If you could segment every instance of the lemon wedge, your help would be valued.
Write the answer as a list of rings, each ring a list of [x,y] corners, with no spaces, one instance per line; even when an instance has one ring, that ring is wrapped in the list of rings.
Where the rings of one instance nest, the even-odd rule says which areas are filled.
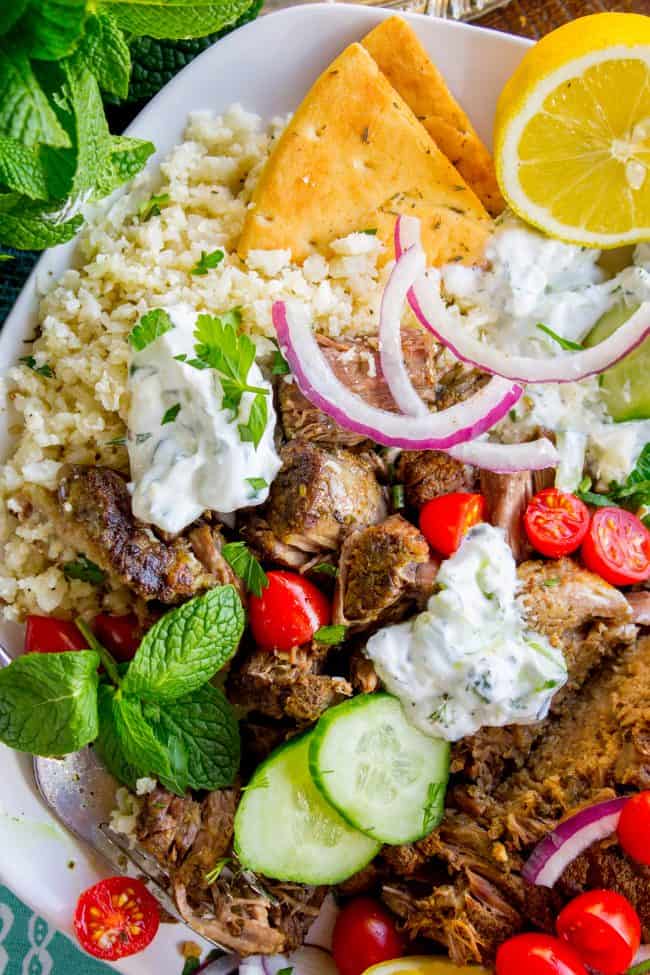
[[[459,966],[447,959],[428,956],[411,956],[392,960],[375,965],[367,969],[364,975],[490,975],[486,969],[476,966]]]
[[[580,18],[550,33],[529,50],[502,91],[497,108],[494,139],[497,176],[505,199],[523,219],[557,238],[592,247],[609,248],[650,239],[650,16],[620,13],[603,13]]]

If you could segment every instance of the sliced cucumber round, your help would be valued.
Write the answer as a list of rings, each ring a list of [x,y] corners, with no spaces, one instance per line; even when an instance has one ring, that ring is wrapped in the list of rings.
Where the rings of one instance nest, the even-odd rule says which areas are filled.
[[[379,852],[380,844],[362,833],[350,827],[324,799],[313,783],[309,770],[308,757],[310,741],[313,731],[292,739],[276,750],[258,767],[245,790],[236,814],[234,826],[235,848],[240,861],[246,867],[274,879],[317,885],[340,883],[367,865]]]
[[[449,774],[450,745],[447,741],[426,736],[408,722],[397,699],[385,692],[358,696],[327,711],[321,718],[311,736],[309,762],[312,778],[324,796],[351,825],[384,843],[397,844],[411,842],[426,835],[439,824],[443,814],[445,790]]]
[[[650,418],[650,384],[648,380],[650,369],[650,339],[646,339],[640,346],[600,376],[601,395],[609,413],[615,421],[623,421]],[[636,312],[638,306],[631,307],[621,303],[614,306],[601,317],[584,341],[585,347],[591,347],[598,344],[607,338]]]

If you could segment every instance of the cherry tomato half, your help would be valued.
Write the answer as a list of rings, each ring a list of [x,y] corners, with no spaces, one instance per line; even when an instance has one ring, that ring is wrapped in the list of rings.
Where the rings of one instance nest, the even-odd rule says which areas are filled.
[[[567,943],[549,935],[530,933],[515,936],[502,944],[498,950],[496,958],[496,975],[587,975],[586,970],[579,956]]]
[[[358,975],[373,965],[402,956],[404,952],[404,941],[397,929],[394,919],[382,905],[370,897],[357,897],[346,904],[338,915],[333,932],[332,951],[339,975]]]
[[[588,531],[590,519],[589,510],[583,502],[573,495],[552,487],[543,490],[536,494],[529,503],[524,514],[524,526],[531,545],[541,554],[555,558],[571,553],[579,547]]]
[[[139,646],[142,637],[139,621],[134,614],[116,616],[107,614],[99,614],[93,621],[92,628],[97,638],[119,662],[131,661]]]
[[[27,618],[24,645],[24,653],[30,653],[35,652],[39,653],[62,652],[87,649],[88,643],[76,626],[74,622],[45,616],[29,615]]]
[[[419,522],[420,530],[434,550],[446,556],[450,556],[457,550],[463,537],[469,529],[486,518],[486,502],[482,494],[455,492],[434,498],[425,504],[420,513]]]
[[[638,950],[641,939],[641,924],[635,909],[625,897],[610,890],[591,890],[573,899],[560,913],[556,923],[557,933],[576,950],[585,964],[598,970],[603,975],[619,975],[627,970]]]
[[[329,624],[331,619],[331,606],[324,594],[310,581],[292,571],[274,570],[267,573],[268,586],[263,589],[260,597],[250,596],[248,603],[249,621],[255,643],[263,650],[289,651],[294,647],[308,643],[319,628]]]
[[[625,585],[646,581],[650,576],[650,532],[636,515],[623,509],[614,507],[605,507],[597,510],[592,517],[591,524],[582,546],[582,558],[586,567],[613,585]]]
[[[98,958],[111,961],[137,953],[147,947],[157,933],[160,921],[158,903],[140,880],[119,876],[105,879],[83,892],[78,901],[74,919],[75,932],[82,947],[90,954]]]
[[[632,796],[624,806],[618,824],[617,831],[619,843],[627,855],[641,864],[650,865],[650,791],[644,791]]]

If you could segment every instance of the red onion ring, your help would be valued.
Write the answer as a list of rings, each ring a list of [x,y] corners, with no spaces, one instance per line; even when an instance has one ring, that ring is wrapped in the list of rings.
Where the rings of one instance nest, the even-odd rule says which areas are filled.
[[[527,470],[539,470],[558,466],[559,460],[558,450],[547,437],[528,442],[508,444],[478,440],[455,446],[445,451],[452,457],[462,463],[497,473],[515,473]]]
[[[523,878],[533,884],[552,888],[569,864],[595,842],[607,838],[616,831],[622,809],[628,799],[624,797],[599,803],[582,810],[563,822],[537,844],[522,871]]]
[[[379,444],[410,449],[433,449],[444,450],[480,436],[506,415],[522,395],[523,387],[495,377],[477,393],[468,399],[445,410],[416,417],[393,413],[372,406],[345,386],[333,373],[308,326],[287,313],[286,303],[278,301],[273,304],[272,315],[279,343],[302,393],[311,403],[331,416],[340,426],[370,438]]]
[[[451,315],[439,293],[430,281],[422,274],[408,292],[409,303],[419,322],[459,359],[485,372],[521,383],[556,383],[575,382],[603,372],[628,355],[650,335],[650,302],[644,302],[636,312],[609,337],[592,348],[544,359],[518,355],[509,355],[469,335]],[[395,229],[395,249],[399,259],[407,248],[419,245],[419,221],[410,217],[398,217]]]
[[[389,387],[392,396],[400,410],[407,415],[422,416],[429,413],[428,408],[414,388],[405,365],[401,341],[401,315],[410,289],[425,270],[425,255],[421,246],[413,246],[404,251],[395,264],[383,293],[381,304],[379,329],[381,369]]]

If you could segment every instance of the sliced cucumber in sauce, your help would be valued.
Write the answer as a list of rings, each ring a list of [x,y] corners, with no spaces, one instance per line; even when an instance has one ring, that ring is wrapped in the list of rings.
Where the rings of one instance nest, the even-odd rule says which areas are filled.
[[[411,842],[429,834],[443,816],[445,791],[449,773],[449,742],[426,736],[407,721],[398,700],[389,694],[378,693],[358,696],[327,711],[321,718],[311,736],[309,751],[309,765],[313,779],[323,795],[351,825],[384,843],[395,844]]]
[[[317,885],[340,883],[367,865],[379,852],[380,844],[352,827],[328,804],[314,784],[309,770],[308,755],[313,731],[295,738],[274,751],[270,757],[258,767],[245,790],[235,817],[235,849],[242,864],[246,867],[274,879]]]
[[[646,339],[640,346],[609,369],[600,375],[601,395],[609,413],[615,421],[623,421],[650,418],[650,385],[648,378],[650,367],[650,339]],[[584,341],[585,347],[591,347],[598,344],[607,338],[636,312],[638,306],[629,306],[621,303],[614,306],[601,317]]]

